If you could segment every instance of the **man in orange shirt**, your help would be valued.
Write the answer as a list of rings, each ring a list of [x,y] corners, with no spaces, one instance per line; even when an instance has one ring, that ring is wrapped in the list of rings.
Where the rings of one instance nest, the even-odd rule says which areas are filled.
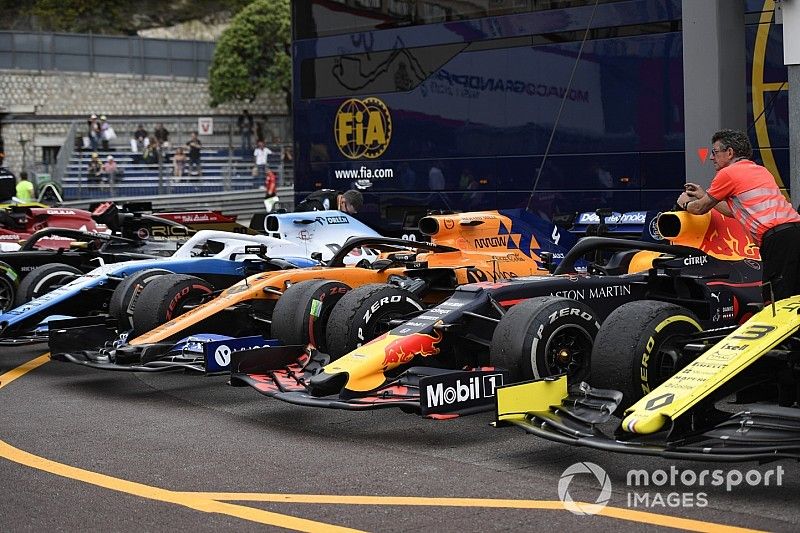
[[[766,168],[751,161],[752,148],[748,138],[743,132],[732,130],[722,130],[715,133],[712,138],[711,157],[717,172],[707,192],[696,183],[686,183],[684,192],[678,197],[678,205],[693,214],[703,214],[715,208],[724,215],[735,218],[743,225],[760,249],[763,267],[762,281],[771,283],[775,300],[800,294],[800,216],[779,190],[775,179]]]

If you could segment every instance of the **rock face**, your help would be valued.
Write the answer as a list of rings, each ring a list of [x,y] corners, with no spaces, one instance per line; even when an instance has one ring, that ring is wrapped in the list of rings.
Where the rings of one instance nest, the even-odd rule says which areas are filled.
[[[148,38],[171,39],[206,41],[216,41],[228,26],[230,21],[230,16],[226,13],[221,13],[197,20],[193,20],[166,27],[159,27],[140,30],[136,33],[142,37]]]

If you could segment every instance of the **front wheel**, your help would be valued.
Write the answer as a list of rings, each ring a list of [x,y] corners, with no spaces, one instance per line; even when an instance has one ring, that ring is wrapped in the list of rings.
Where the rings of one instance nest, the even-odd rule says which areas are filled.
[[[147,283],[141,292],[133,312],[133,328],[136,335],[141,335],[175,318],[196,306],[206,297],[214,291],[213,285],[202,279],[194,276],[180,274],[172,274],[168,275],[162,275]]]
[[[28,273],[22,280],[17,291],[15,305],[20,306],[34,299],[60,287],[68,283],[83,274],[80,270],[70,265],[58,263],[54,263],[38,267]]]
[[[533,379],[539,379],[565,373],[571,382],[580,382],[588,377],[592,347],[599,328],[599,323],[593,310],[582,302],[560,297],[548,296],[530,299],[514,306],[503,316],[494,332],[490,347],[490,360],[494,366],[508,369],[511,382]]]
[[[0,313],[3,313],[13,307],[18,286],[18,277],[11,267],[6,265],[5,263],[0,263]]]
[[[620,412],[636,402],[674,374],[688,362],[683,358],[681,349],[687,337],[703,330],[697,318],[691,311],[678,305],[664,302],[644,300],[626,303],[612,312],[600,328],[592,355],[592,385],[601,388],[613,389],[623,393],[623,400],[620,406]]]
[[[352,290],[341,299],[332,312],[328,327],[327,336],[328,353],[333,360],[342,356],[391,329],[389,324],[391,320],[400,318],[423,310],[425,304],[413,293],[390,284],[369,284]]]

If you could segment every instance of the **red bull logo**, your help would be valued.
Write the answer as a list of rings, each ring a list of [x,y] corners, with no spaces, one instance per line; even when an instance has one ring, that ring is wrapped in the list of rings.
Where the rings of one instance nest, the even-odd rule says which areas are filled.
[[[421,333],[413,333],[407,336],[397,337],[386,345],[384,349],[384,358],[383,367],[386,369],[410,362],[417,355],[424,357],[435,355],[440,352],[438,345],[442,338],[442,334],[437,331],[434,336]]]
[[[707,252],[723,256],[739,256],[743,258],[761,259],[758,248],[737,220],[712,212],[712,218],[706,233],[701,244],[701,249]]]

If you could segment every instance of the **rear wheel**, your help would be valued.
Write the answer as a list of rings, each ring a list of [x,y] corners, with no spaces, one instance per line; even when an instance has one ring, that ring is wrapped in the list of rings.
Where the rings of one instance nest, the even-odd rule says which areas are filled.
[[[272,316],[271,335],[289,345],[305,345],[310,344],[323,351],[327,351],[326,336],[327,325],[334,307],[346,293],[350,291],[350,287],[342,282],[320,279],[300,281],[289,287],[277,301]]]
[[[599,328],[599,323],[593,310],[582,302],[560,297],[549,296],[530,299],[514,306],[503,316],[494,332],[490,347],[490,359],[493,365],[507,369],[512,382],[542,378],[565,373],[571,382],[578,382],[588,378],[592,348]]]
[[[678,305],[664,302],[644,300],[626,303],[612,312],[603,324],[597,336],[592,356],[592,385],[601,388],[613,389],[623,393],[623,400],[620,406],[620,411],[630,406],[674,374],[688,362],[682,355],[681,348],[687,336],[702,330],[697,317],[690,311]]]
[[[423,310],[425,304],[413,293],[395,286],[386,284],[369,284],[352,290],[341,299],[333,311],[328,325],[327,336],[328,353],[332,359],[338,358],[390,330],[389,321]]]
[[[203,279],[193,276],[181,274],[161,275],[145,285],[139,296],[133,311],[133,327],[135,334],[140,335],[153,329],[173,319],[199,304],[206,297],[212,293],[214,289],[212,285]]]
[[[83,274],[80,270],[70,265],[58,263],[54,263],[38,267],[27,274],[22,280],[19,285],[16,296],[15,305],[20,306],[32,300],[66,284]]]
[[[163,269],[147,269],[131,274],[121,281],[114,291],[109,302],[109,314],[118,320],[120,330],[126,330],[131,329],[133,322],[133,312],[139,297],[146,284],[153,280],[159,276],[172,274],[171,272]]]

